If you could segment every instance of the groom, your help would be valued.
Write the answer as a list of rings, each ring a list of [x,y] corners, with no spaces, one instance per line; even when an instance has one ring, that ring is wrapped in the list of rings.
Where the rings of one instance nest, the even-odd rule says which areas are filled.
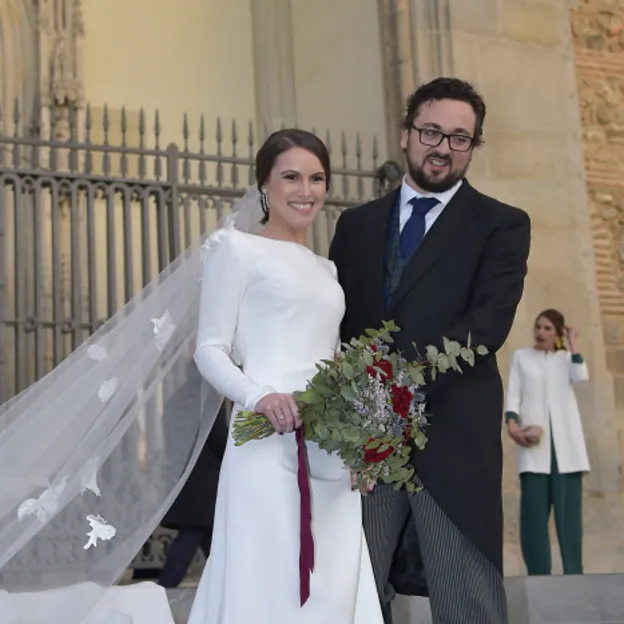
[[[475,368],[465,367],[463,374],[449,371],[425,387],[430,422],[426,450],[414,453],[414,467],[423,489],[411,496],[381,483],[363,501],[363,521],[386,624],[392,621],[390,603],[395,592],[428,594],[435,624],[504,624],[508,621],[502,571],[503,521],[501,487],[502,462],[501,429],[503,391],[495,355],[508,336],[523,289],[530,243],[530,220],[525,212],[479,193],[465,178],[474,150],[481,144],[486,105],[470,84],[454,78],[439,78],[421,86],[408,101],[401,136],[408,171],[400,188],[384,197],[343,213],[339,219],[329,255],[337,266],[348,305],[341,332],[344,342],[392,318],[402,330],[396,337],[396,346],[410,358],[417,356],[412,343],[421,349],[431,344],[441,346],[443,337],[465,344],[470,331],[474,345],[485,345],[492,355],[477,358]],[[399,544],[411,542],[412,548],[399,552],[412,571],[409,578],[392,578],[395,588],[389,584]],[[418,588],[421,563],[427,588]]]

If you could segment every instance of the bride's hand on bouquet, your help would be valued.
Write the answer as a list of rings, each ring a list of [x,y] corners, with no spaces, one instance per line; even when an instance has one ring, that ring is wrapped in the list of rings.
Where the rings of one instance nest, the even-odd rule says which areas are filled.
[[[269,420],[278,434],[290,433],[301,426],[302,422],[300,419],[296,402],[291,394],[281,393],[271,393],[259,400],[255,407],[255,413],[264,414]]]
[[[370,480],[372,479],[363,478],[361,474],[356,472],[351,472],[351,482],[352,490],[359,490],[361,494],[369,493],[373,491],[376,485],[376,479]]]

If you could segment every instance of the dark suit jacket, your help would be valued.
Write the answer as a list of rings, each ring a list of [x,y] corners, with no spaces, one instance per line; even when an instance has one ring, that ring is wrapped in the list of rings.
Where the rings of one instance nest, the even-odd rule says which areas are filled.
[[[162,520],[161,525],[169,529],[196,528],[212,531],[220,471],[227,441],[228,431],[225,403],[220,409],[209,435],[187,480],[182,489]],[[165,406],[165,422],[181,427],[188,426],[193,427],[201,409],[200,383],[197,382],[200,376],[194,364],[190,364],[189,380],[173,394]],[[175,428],[168,434],[174,438],[176,434]]]
[[[508,336],[523,289],[530,243],[530,220],[525,212],[481,194],[465,181],[435,222],[405,269],[387,311],[384,300],[384,254],[390,215],[400,189],[363,206],[345,211],[338,220],[329,255],[338,267],[339,278],[345,292],[347,309],[342,328],[342,337],[345,342],[371,328],[379,328],[384,320],[393,319],[402,330],[396,339],[397,347],[410,358],[415,356],[412,341],[422,350],[429,344],[441,346],[442,336],[464,344],[470,331],[474,345],[483,344],[489,348],[491,355],[478,358],[475,368],[464,366],[464,374],[447,372],[425,388],[428,398],[428,411],[432,414],[426,449],[413,455],[416,470],[425,487],[460,530],[502,571],[502,541],[503,525],[501,488],[502,468],[501,423],[503,407],[503,389],[495,355]],[[415,581],[402,574],[396,581],[400,593],[424,593],[413,586]],[[404,553],[398,553],[404,567],[410,562]],[[407,541],[414,544],[414,536],[406,535]]]

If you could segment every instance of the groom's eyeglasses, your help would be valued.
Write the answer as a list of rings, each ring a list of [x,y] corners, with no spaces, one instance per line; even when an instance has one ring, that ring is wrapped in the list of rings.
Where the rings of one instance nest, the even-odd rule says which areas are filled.
[[[431,128],[419,128],[412,125],[412,129],[418,132],[421,144],[432,147],[436,147],[440,145],[444,139],[447,139],[451,150],[459,152],[466,152],[470,150],[475,140],[471,137],[459,134],[446,134],[438,130]]]

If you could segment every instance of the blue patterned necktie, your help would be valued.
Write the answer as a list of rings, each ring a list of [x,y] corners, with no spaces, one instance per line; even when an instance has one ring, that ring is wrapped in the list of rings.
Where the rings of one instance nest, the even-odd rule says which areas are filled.
[[[413,255],[425,234],[425,216],[431,209],[439,203],[439,200],[433,197],[415,197],[409,203],[413,205],[412,213],[404,226],[400,236],[400,248],[401,254],[404,260],[408,259]]]

